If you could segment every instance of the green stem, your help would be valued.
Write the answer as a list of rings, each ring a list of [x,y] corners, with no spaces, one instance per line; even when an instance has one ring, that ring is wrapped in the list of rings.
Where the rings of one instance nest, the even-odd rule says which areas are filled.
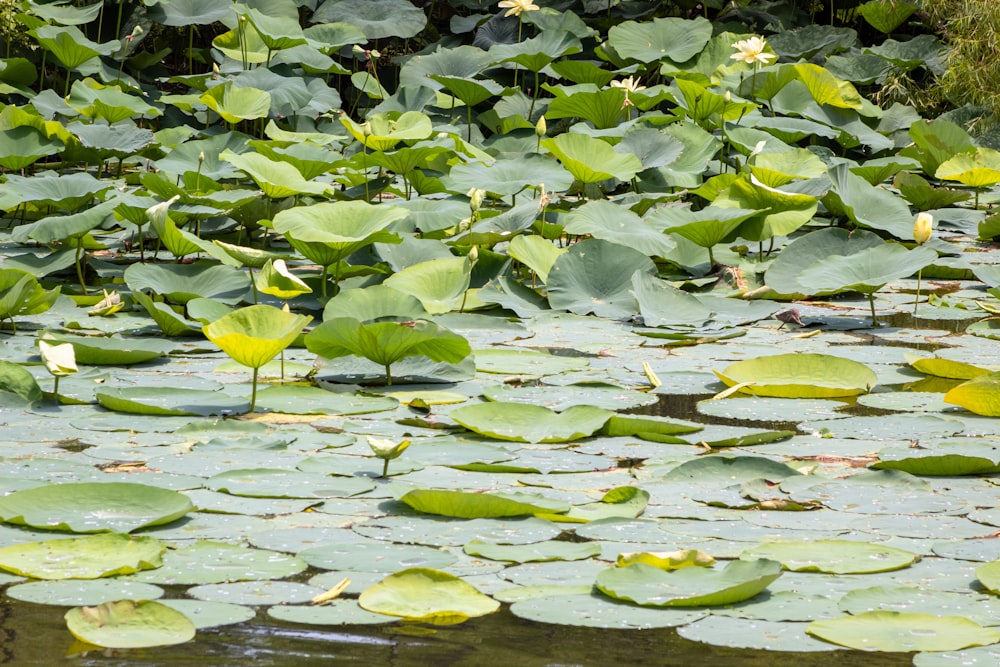
[[[874,292],[868,294],[871,315],[872,325],[873,328],[877,328],[879,325],[877,319],[874,301]]]
[[[388,475],[389,459],[383,459],[383,468],[381,476],[382,478],[386,478]]]
[[[392,385],[392,377],[391,373],[390,364],[385,364],[386,382],[387,387]]]
[[[58,375],[54,375],[54,388],[53,393],[58,399],[58,392],[60,376]]]
[[[88,294],[81,262],[83,251],[83,247],[82,245],[83,241],[81,237],[78,241],[76,252],[75,262],[77,275],[84,297]]]
[[[252,394],[251,401],[248,413],[252,413],[254,412],[257,395],[257,384],[258,380],[259,368],[253,368],[252,385]]]
[[[922,268],[918,272],[918,276],[917,291],[914,303],[913,315],[916,316],[919,302],[921,288]]]

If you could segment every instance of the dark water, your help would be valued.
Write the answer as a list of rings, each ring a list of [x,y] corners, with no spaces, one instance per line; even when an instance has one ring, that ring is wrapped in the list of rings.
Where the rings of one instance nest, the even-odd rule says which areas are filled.
[[[126,651],[96,651],[67,657],[74,643],[64,626],[62,608],[5,600],[0,605],[0,664],[148,667],[163,665],[245,666],[260,667],[283,666],[308,667],[362,665],[373,667],[481,667],[607,667],[621,665],[763,667],[902,667],[911,665],[910,654],[881,654],[840,651],[824,653],[778,653],[720,648],[691,642],[679,637],[673,629],[626,631],[581,628],[528,622],[504,612],[443,628],[398,625],[333,628],[284,624],[263,617],[248,623],[199,632],[195,641],[180,646]]]

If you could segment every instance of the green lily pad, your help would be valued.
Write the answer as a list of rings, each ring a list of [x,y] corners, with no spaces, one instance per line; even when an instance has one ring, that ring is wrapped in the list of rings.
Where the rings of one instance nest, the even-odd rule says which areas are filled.
[[[479,434],[503,440],[522,442],[555,443],[568,442],[586,437],[601,429],[612,415],[610,411],[590,406],[573,406],[560,413],[541,406],[528,404],[504,402],[490,402],[460,407],[450,413],[451,418],[463,426]]]
[[[192,640],[196,631],[194,624],[182,613],[158,602],[139,602],[124,600],[102,604],[95,607],[76,607],[65,614],[67,627],[74,637],[90,644],[107,648],[142,648],[180,644]]]
[[[362,477],[336,477],[318,474],[276,469],[254,468],[250,469],[233,469],[213,476],[205,483],[209,488],[236,496],[244,496],[262,498],[336,498],[347,497],[369,491],[375,487],[375,483],[370,479]]]
[[[281,605],[271,607],[266,611],[269,617],[285,622],[309,625],[333,626],[354,625],[367,625],[393,623],[398,621],[398,617],[367,611],[359,606],[357,600],[345,599],[336,599],[327,604],[303,606]]]
[[[754,547],[743,552],[740,558],[765,558],[779,561],[786,570],[808,572],[820,572],[838,574],[861,574],[890,571],[905,568],[920,560],[917,554],[884,545],[842,540],[822,540],[813,542],[773,542]]]
[[[669,572],[643,563],[637,563],[619,568],[608,568],[598,574],[595,584],[600,591],[613,598],[623,600],[644,606],[662,607],[718,606],[736,603],[754,597],[781,575],[781,564],[771,559],[733,561],[724,568],[712,568],[690,567]]]
[[[459,623],[471,618],[496,612],[500,608],[500,603],[479,592],[474,586],[451,574],[426,568],[410,568],[388,576],[379,583],[365,590],[359,598],[359,605],[368,611],[400,617],[413,621],[429,622],[435,624],[450,624]]]
[[[196,585],[248,580],[277,579],[293,576],[305,570],[308,564],[296,557],[265,550],[248,548],[220,542],[199,541],[194,544],[166,552],[163,557],[163,566],[153,570],[138,573],[132,578],[136,581],[167,585]]]
[[[76,483],[52,484],[18,491],[0,499],[0,518],[7,523],[30,526],[36,528],[84,533],[105,531],[128,532],[172,522],[195,509],[186,496],[178,492],[141,484],[114,482],[110,483]]]
[[[197,600],[175,599],[161,600],[161,603],[184,614],[198,629],[203,629],[246,622],[250,620],[256,616],[256,610],[247,606],[228,603]]]
[[[541,542],[524,545],[510,545],[489,543],[474,539],[465,544],[464,551],[470,555],[489,559],[514,563],[579,560],[599,556],[602,550],[600,545],[596,543],[577,543],[558,541]]]
[[[863,364],[846,358],[823,354],[801,353],[792,353],[754,358],[735,363],[714,373],[729,387],[739,384],[752,383],[740,388],[741,392],[762,396],[789,398],[830,398],[856,395],[870,391],[877,384],[877,375]]]
[[[472,519],[522,516],[540,513],[563,513],[569,510],[569,506],[564,503],[549,501],[541,497],[533,496],[520,496],[512,494],[505,496],[487,493],[475,493],[448,490],[414,489],[401,496],[399,500],[420,512],[445,516]]]
[[[131,537],[127,535],[113,533],[74,538],[60,539],[14,545],[0,549],[0,569],[37,579],[93,579],[137,572],[141,570],[159,567],[165,547],[159,540],[149,537]]]
[[[117,600],[153,600],[162,596],[164,592],[160,587],[150,584],[109,579],[89,580],[78,580],[67,579],[23,583],[8,588],[5,594],[14,599],[31,603],[64,606],[91,606]]]
[[[257,409],[285,414],[318,415],[346,415],[365,414],[395,409],[399,405],[398,401],[390,397],[361,396],[352,394],[340,394],[313,387],[291,385],[271,386],[258,394]]]
[[[118,388],[112,387],[94,392],[99,404],[107,409],[122,413],[164,416],[217,416],[243,412],[247,411],[249,404],[246,400],[220,392],[169,387],[150,387],[135,386]]]
[[[810,624],[806,631],[812,635],[832,643],[860,650],[896,652],[931,651],[950,651],[1000,642],[1000,632],[994,628],[985,628],[963,617],[957,616],[936,616],[927,614],[887,611],[873,611],[855,615],[817,621]]]
[[[527,350],[492,348],[475,350],[476,369],[482,372],[498,374],[519,375],[546,375],[586,369],[589,365],[587,359],[581,357],[559,356],[535,350]]]
[[[120,336],[102,337],[46,332],[41,338],[53,344],[69,343],[73,345],[76,361],[80,365],[111,366],[130,366],[162,357],[175,349],[175,345],[165,340],[130,337],[126,339]]]
[[[444,550],[423,546],[396,544],[365,539],[356,543],[332,543],[319,545],[300,550],[297,555],[314,567],[332,571],[391,572],[408,567],[445,568],[456,562],[457,558],[454,554]]]
[[[945,394],[944,401],[951,404],[958,405],[976,414],[993,417],[1000,416],[1000,372],[996,372],[978,376],[957,386]]]
[[[511,613],[517,617],[541,623],[611,629],[650,629],[682,626],[704,616],[705,611],[699,610],[639,607],[618,602],[596,593],[575,594],[549,594],[516,601],[511,605]]]

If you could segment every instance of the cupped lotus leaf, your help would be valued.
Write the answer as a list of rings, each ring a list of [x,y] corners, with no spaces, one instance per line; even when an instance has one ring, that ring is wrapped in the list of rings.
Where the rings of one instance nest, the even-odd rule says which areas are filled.
[[[648,63],[667,59],[676,63],[683,63],[698,55],[707,44],[712,36],[712,24],[701,16],[691,20],[676,18],[655,18],[649,22],[627,21],[614,26],[608,31],[608,44],[619,56]]]
[[[599,556],[602,550],[600,544],[593,542],[576,543],[561,541],[553,541],[539,542],[523,545],[497,544],[476,539],[472,539],[464,545],[463,550],[469,555],[487,559],[514,563],[580,560]]]
[[[985,628],[966,618],[959,616],[937,616],[928,614],[888,611],[873,611],[849,616],[814,621],[805,630],[809,634],[832,643],[860,650],[892,652],[937,651],[952,651],[970,647],[988,645],[1000,641],[1000,631],[994,628]]]
[[[166,489],[135,483],[114,482],[110,483],[75,483],[53,484],[18,491],[0,499],[0,519],[6,523],[30,526],[34,528],[82,533],[109,531],[128,532],[172,522],[194,510],[192,503],[185,495]]]
[[[565,309],[580,315],[593,313],[599,316],[620,319],[627,318],[638,312],[638,305],[632,293],[632,275],[637,272],[653,275],[657,272],[655,266],[648,256],[634,249],[599,239],[588,239],[572,246],[555,260],[549,273],[547,283],[550,305],[556,309]]]
[[[992,593],[996,595],[1000,595],[1000,561],[993,561],[983,565],[977,566],[975,573],[976,577],[983,586]]]
[[[626,94],[621,88],[613,87],[598,91],[591,91],[585,90],[566,95],[562,95],[552,100],[546,110],[545,116],[550,119],[573,118],[581,118],[593,123],[594,127],[599,130],[614,128],[621,122],[625,105]]]
[[[868,392],[877,384],[877,376],[874,371],[859,362],[831,355],[807,353],[791,353],[749,359],[732,364],[721,371],[713,371],[728,387],[748,383],[738,391],[755,395],[788,398],[830,398],[855,395]]]
[[[613,147],[604,141],[584,134],[568,132],[554,138],[542,140],[541,145],[553,154],[572,175],[577,180],[584,184],[597,183],[611,179],[628,181],[644,168],[641,161],[633,155],[615,151]]]
[[[258,291],[284,300],[292,299],[298,296],[312,292],[311,287],[289,269],[283,259],[268,260],[261,269],[259,273],[254,276],[254,283]]]
[[[568,189],[572,184],[573,177],[561,166],[550,158],[532,153],[506,159],[500,159],[490,162],[475,161],[453,167],[445,181],[450,189],[464,194],[476,186],[501,197],[515,195],[529,187],[537,187],[543,184],[550,191],[559,191]]]
[[[94,392],[97,402],[106,409],[121,413],[163,416],[223,416],[247,411],[248,404],[246,400],[215,391],[159,386],[128,386],[126,387],[105,387]]]
[[[552,443],[568,442],[590,436],[604,426],[613,413],[607,410],[590,406],[574,406],[560,413],[541,406],[520,403],[500,402],[490,402],[460,407],[450,413],[451,418],[466,428],[482,435],[499,439],[519,442]]]
[[[601,592],[613,598],[644,606],[663,607],[723,606],[747,600],[757,595],[782,574],[781,564],[775,560],[761,559],[732,561],[723,568],[689,567],[668,571],[641,562],[622,567],[613,567],[600,572],[594,584]]]
[[[766,185],[752,175],[744,174],[734,181],[714,199],[713,204],[723,208],[731,208],[756,211],[756,213],[745,220],[738,229],[739,235],[749,240],[760,241],[794,232],[812,219],[818,208],[819,201],[815,196],[784,190]]]
[[[432,315],[446,313],[459,307],[470,284],[472,264],[468,258],[462,257],[431,259],[411,265],[395,273],[385,280],[383,284],[418,299],[426,311]]]
[[[863,108],[862,99],[853,85],[849,82],[837,78],[824,67],[811,63],[798,63],[792,66],[796,77],[804,84],[815,101],[819,104],[838,108],[859,110]]]
[[[414,489],[401,496],[399,500],[417,511],[429,514],[467,519],[492,518],[527,516],[538,514],[562,514],[569,510],[569,505],[560,501],[554,501],[543,497],[518,494],[502,495],[498,494],[432,489]]]
[[[513,238],[508,247],[508,255],[522,263],[534,272],[542,283],[546,283],[551,269],[557,258],[566,253],[567,249],[558,247],[550,241],[541,236],[532,234],[533,235],[520,235]]]
[[[908,567],[920,559],[917,554],[885,545],[843,540],[820,540],[812,542],[793,541],[768,543],[745,550],[740,557],[745,559],[762,558],[780,561],[785,570],[801,572],[820,572],[832,574],[862,574],[892,571]]]
[[[258,369],[276,356],[293,342],[312,320],[310,316],[289,313],[273,306],[261,304],[239,309],[228,314],[203,327],[203,332],[207,338],[217,345],[232,358],[239,363],[254,369]]]
[[[220,159],[230,163],[250,176],[266,195],[273,198],[282,198],[305,194],[326,195],[333,187],[329,184],[307,180],[297,168],[288,162],[273,160],[263,155],[250,152],[236,153],[227,148],[219,155]]]
[[[127,535],[113,533],[75,538],[59,539],[19,544],[0,549],[0,569],[37,579],[51,580],[68,579],[94,579],[138,572],[159,567],[166,548],[159,540],[149,537],[131,537]]]
[[[417,319],[425,318],[428,314],[417,298],[383,284],[368,287],[343,290],[327,302],[323,312],[323,320],[327,321],[335,318],[348,317],[364,322],[368,322],[386,317],[401,317]]]
[[[247,19],[260,36],[265,45],[272,51],[291,48],[306,43],[306,39],[296,17],[270,15],[253,8],[237,6],[236,12],[243,18]]]
[[[616,567],[625,567],[634,563],[643,563],[664,570],[676,570],[687,567],[712,567],[716,562],[715,558],[701,550],[691,549],[685,549],[671,552],[624,552],[619,554],[616,561]]]
[[[231,80],[223,84],[214,86],[200,96],[199,99],[228,123],[233,124],[243,121],[266,117],[270,111],[271,103],[271,95],[266,91],[251,87],[237,86]]]
[[[953,388],[945,394],[944,401],[964,408],[969,411],[979,415],[995,417],[1000,415],[1000,371],[978,376]]]
[[[55,138],[50,138],[36,128],[28,126],[19,126],[0,130],[0,165],[8,170],[16,172],[22,170],[43,157],[60,152],[64,147],[63,142]]]
[[[953,379],[968,380],[992,373],[990,369],[963,362],[937,357],[921,357],[910,354],[904,354],[906,360],[916,371],[937,377]]]
[[[40,208],[47,206],[70,210],[78,209],[113,187],[110,182],[103,182],[86,172],[77,172],[60,175],[46,171],[36,176],[25,177],[14,174],[8,175],[5,185],[7,190],[13,193],[10,200],[5,202],[5,208],[13,209],[17,204],[34,203]]]
[[[16,316],[38,314],[49,310],[59,296],[61,288],[57,287],[46,291],[30,273],[17,269],[2,269],[0,273],[0,323],[4,320],[13,320]]]
[[[340,115],[341,121],[355,139],[367,149],[384,152],[392,149],[401,141],[415,141],[428,138],[434,130],[429,116],[417,111],[408,111],[404,113],[391,112],[372,114],[367,117],[364,124],[357,123],[345,114]]]
[[[611,490],[604,495],[600,501],[576,505],[566,514],[564,519],[559,517],[548,517],[555,520],[565,520],[575,522],[586,522],[615,517],[630,518],[635,518],[641,515],[647,507],[650,496],[649,492],[634,486],[622,486]]]
[[[390,365],[407,357],[425,356],[436,362],[457,363],[469,356],[471,349],[467,340],[462,336],[436,323],[424,320],[386,320],[364,323],[350,317],[337,317],[324,322],[306,335],[305,342],[308,349],[321,357],[334,358],[352,355],[366,358],[386,368],[387,382],[391,384]]]
[[[960,153],[940,164],[934,175],[937,179],[957,181],[967,186],[978,188],[986,188],[1000,183],[1000,151],[982,147],[977,147],[975,153]]]
[[[311,21],[327,23],[348,23],[360,29],[368,40],[376,40],[388,37],[395,37],[406,39],[416,36],[425,26],[427,19],[423,10],[404,0],[367,0],[362,4],[346,0],[327,0],[318,6]]]
[[[149,18],[164,25],[178,27],[184,27],[194,25],[208,25],[229,17],[233,11],[233,6],[224,0],[161,0],[149,8]]]
[[[399,237],[385,230],[393,223],[405,218],[408,214],[407,210],[400,207],[382,205],[378,206],[360,201],[322,203],[292,208],[278,213],[274,218],[274,229],[287,236],[294,242],[303,242],[319,246],[316,256],[303,252],[306,256],[326,266],[332,265],[367,245],[377,242],[398,243]]]
[[[115,649],[143,648],[181,644],[193,639],[196,632],[195,625],[182,613],[160,602],[121,600],[90,607],[77,607],[66,613],[65,620],[70,633],[79,640],[93,645]]]
[[[249,278],[245,272],[232,267],[202,261],[189,264],[132,264],[125,270],[124,277],[126,283],[132,291],[150,290],[175,303],[184,304],[195,298],[201,297],[219,300],[229,305],[233,305],[241,301],[251,287]]]
[[[694,212],[690,208],[666,206],[656,210],[647,217],[648,222],[664,234],[677,234],[704,248],[709,248],[724,241],[739,228],[742,222],[757,214],[757,210],[711,206]]]
[[[798,278],[802,285],[810,286],[819,292],[856,291],[866,294],[871,294],[890,282],[909,277],[934,262],[938,256],[936,251],[924,246],[908,250],[900,244],[885,243],[878,246],[865,249],[855,254],[835,256],[820,260],[803,270]]]
[[[16,228],[13,238],[20,241],[30,239],[43,243],[50,243],[82,237],[102,224],[111,216],[116,203],[112,201],[107,201],[74,214],[49,216],[32,223]]]
[[[111,366],[129,366],[159,358],[172,351],[175,347],[172,343],[158,339],[131,337],[127,339],[119,336],[104,337],[45,332],[41,337],[52,344],[69,343],[73,345],[76,361],[80,365]]]
[[[447,625],[463,622],[469,618],[490,614],[499,610],[501,604],[478,591],[475,587],[456,576],[441,571],[423,568],[410,568],[391,575],[361,593],[359,604],[363,608],[376,613],[402,617],[408,620]]]
[[[93,42],[79,29],[74,26],[43,25],[29,31],[37,40],[42,47],[53,54],[67,69],[73,69],[98,56],[106,56],[118,51],[121,47],[120,41],[114,40],[100,44]]]

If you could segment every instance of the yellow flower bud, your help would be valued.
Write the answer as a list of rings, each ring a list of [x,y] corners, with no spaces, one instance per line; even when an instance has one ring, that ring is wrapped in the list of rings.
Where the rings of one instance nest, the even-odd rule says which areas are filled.
[[[478,188],[472,188],[467,193],[467,195],[470,199],[470,207],[473,212],[479,211],[482,205],[486,193],[484,189]]]
[[[535,127],[535,132],[536,136],[541,137],[545,136],[547,132],[547,126],[545,118],[543,114],[539,119]]]
[[[933,228],[933,218],[928,212],[920,212],[917,216],[915,221],[913,234],[916,243],[923,244],[931,239]]]

